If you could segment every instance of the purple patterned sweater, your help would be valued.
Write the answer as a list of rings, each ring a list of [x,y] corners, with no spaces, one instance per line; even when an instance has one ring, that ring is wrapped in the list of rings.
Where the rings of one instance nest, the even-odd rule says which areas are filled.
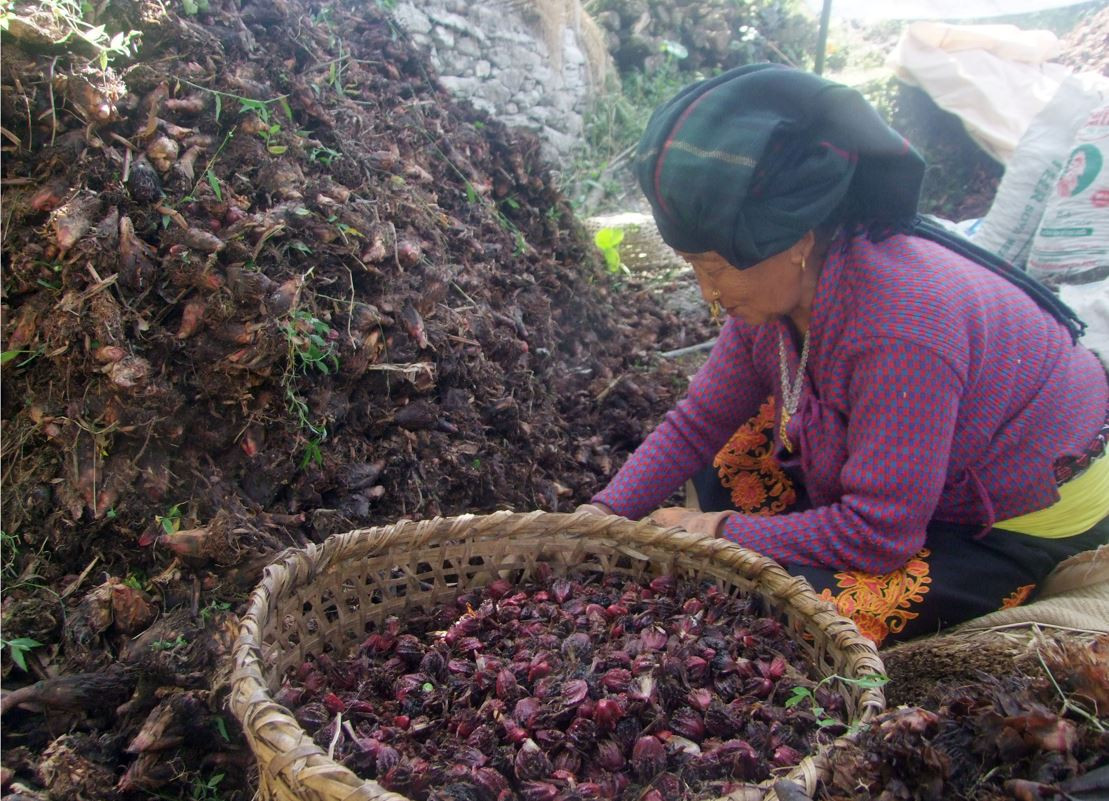
[[[1109,391],[1104,370],[1089,350],[1073,345],[1067,332],[1016,286],[927,239],[897,235],[877,244],[860,237],[830,248],[812,309],[809,363],[800,405],[786,432],[800,452],[800,468],[813,509],[775,516],[734,515],[727,520],[723,536],[784,563],[880,573],[900,567],[921,548],[930,519],[990,527],[996,522],[1048,506],[1058,499],[1052,464],[1057,457],[1078,452],[1095,437],[1105,418]],[[753,327],[729,318],[706,363],[692,381],[687,395],[633,454],[606,488],[594,497],[627,518],[639,518],[654,510],[687,479],[702,469],[772,392],[781,408],[778,344],[780,321]],[[790,347],[790,375],[796,372],[798,352]]]

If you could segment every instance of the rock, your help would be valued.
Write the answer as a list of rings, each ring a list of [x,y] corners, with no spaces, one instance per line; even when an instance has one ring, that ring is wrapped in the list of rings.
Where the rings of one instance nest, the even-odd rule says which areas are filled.
[[[420,35],[428,34],[432,29],[432,22],[426,14],[414,5],[406,2],[397,5],[393,12],[396,22],[411,34]]]

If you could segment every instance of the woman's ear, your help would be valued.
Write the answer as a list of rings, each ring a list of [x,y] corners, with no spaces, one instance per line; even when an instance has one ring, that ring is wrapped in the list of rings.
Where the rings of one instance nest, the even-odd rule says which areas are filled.
[[[816,243],[816,237],[814,229],[810,229],[795,244],[791,249],[791,258],[794,263],[799,265],[811,261]]]

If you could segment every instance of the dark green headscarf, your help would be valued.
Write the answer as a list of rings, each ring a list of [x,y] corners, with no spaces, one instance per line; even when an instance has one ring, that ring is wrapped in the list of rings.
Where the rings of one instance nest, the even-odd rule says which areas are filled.
[[[1076,343],[1085,327],[1072,310],[1045,286],[996,255],[916,214],[925,163],[904,137],[888,126],[859,92],[808,73],[772,63],[741,67],[689,86],[654,112],[638,147],[636,166],[638,180],[651,204],[661,236],[674,249],[693,253],[714,251],[741,270],[786,250],[848,201],[850,215],[840,222],[866,226],[872,238],[902,232],[929,239],[991,270],[1022,289],[1066,328]]]
[[[889,127],[857,91],[806,72],[771,63],[741,67],[689,86],[655,111],[639,144],[636,164],[637,178],[651,204],[662,238],[675,249],[688,252],[715,251],[741,270],[785,250],[826,219],[851,189],[860,223],[910,224],[916,214],[925,163],[904,137]]]

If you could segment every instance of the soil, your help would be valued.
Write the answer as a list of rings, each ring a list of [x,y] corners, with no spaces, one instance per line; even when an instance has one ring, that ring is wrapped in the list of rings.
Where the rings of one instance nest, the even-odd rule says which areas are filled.
[[[3,626],[0,779],[4,799],[247,799],[253,795],[252,755],[225,704],[228,661],[247,594],[275,553],[350,529],[414,518],[500,509],[569,511],[599,489],[685,388],[685,369],[656,355],[711,338],[707,314],[671,312],[644,283],[608,274],[539,156],[538,141],[452,100],[378,3],[211,0],[167,8],[154,0],[117,0],[102,11],[107,31],[141,31],[140,58],[117,57],[103,70],[95,52],[32,26],[8,28],[0,57],[3,164],[2,431]],[[1090,766],[1073,739],[1073,773]]]

